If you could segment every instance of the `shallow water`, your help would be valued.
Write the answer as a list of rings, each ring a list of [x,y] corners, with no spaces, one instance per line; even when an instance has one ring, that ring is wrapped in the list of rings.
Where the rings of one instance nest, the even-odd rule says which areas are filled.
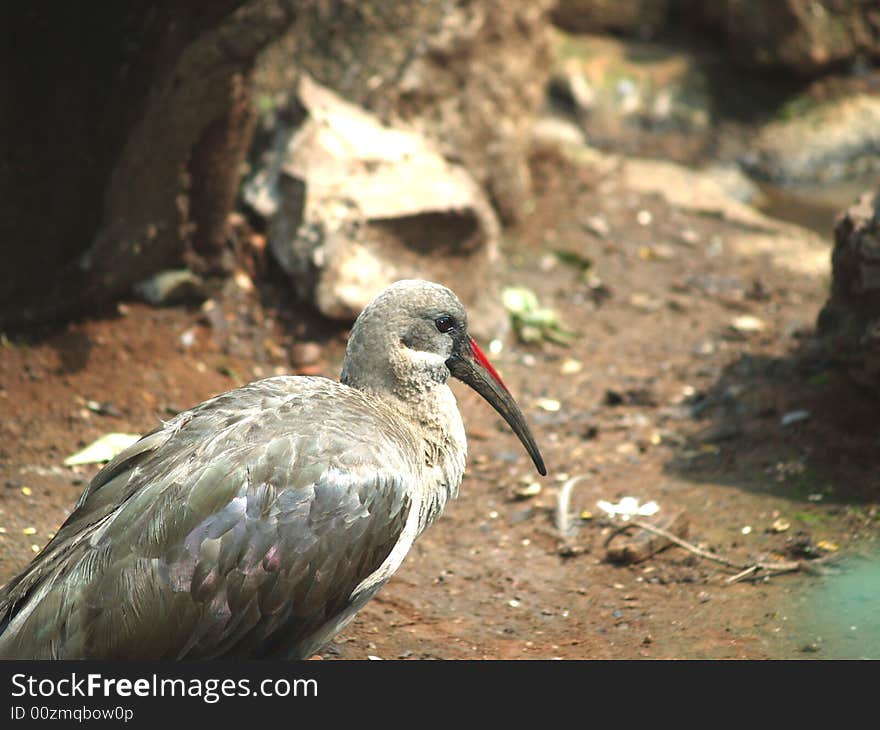
[[[801,595],[796,609],[789,618],[789,625],[796,626],[803,648],[805,658],[811,656],[818,659],[880,659],[880,554],[871,559],[854,560],[842,566],[839,572],[822,578],[815,588]]]
[[[863,192],[880,189],[880,178],[854,181],[846,181],[818,186],[784,187],[760,184],[763,201],[758,207],[765,214],[793,223],[814,231],[830,242],[833,241],[833,232],[836,219],[850,206],[855,203]]]

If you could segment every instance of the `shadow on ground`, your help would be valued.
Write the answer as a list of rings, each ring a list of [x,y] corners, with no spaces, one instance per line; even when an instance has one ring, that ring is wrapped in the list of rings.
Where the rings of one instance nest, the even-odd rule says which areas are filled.
[[[760,493],[767,493],[798,502],[804,501],[867,506],[880,501],[880,475],[871,465],[880,443],[876,422],[879,399],[850,381],[831,360],[814,337],[807,335],[784,357],[744,354],[725,366],[709,388],[694,393],[682,407],[701,428],[684,443],[664,469],[668,472],[690,480],[708,480]]]

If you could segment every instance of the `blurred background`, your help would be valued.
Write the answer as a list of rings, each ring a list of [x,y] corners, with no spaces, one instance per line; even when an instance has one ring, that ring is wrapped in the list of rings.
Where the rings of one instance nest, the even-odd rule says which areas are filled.
[[[357,621],[335,651],[338,656],[763,658],[880,656],[875,553],[880,485],[876,470],[880,340],[880,6],[869,0],[360,0],[219,0],[211,3],[7,3],[3,5],[0,232],[4,240],[0,294],[0,580],[14,574],[64,519],[96,465],[63,466],[68,455],[109,432],[145,432],[156,421],[221,391],[277,372],[337,376],[349,324],[378,290],[399,278],[428,278],[452,287],[468,306],[471,322],[529,415],[552,471],[546,483],[536,484],[522,455],[467,393],[460,393],[471,444],[470,484],[380,597]],[[827,560],[844,554],[855,563],[842,587],[804,572],[728,585],[728,573],[677,548],[622,566],[605,554],[606,527],[595,503],[627,496],[655,500],[693,542],[741,563]],[[578,534],[561,536],[553,521],[562,487],[573,476],[588,477],[571,496]]]

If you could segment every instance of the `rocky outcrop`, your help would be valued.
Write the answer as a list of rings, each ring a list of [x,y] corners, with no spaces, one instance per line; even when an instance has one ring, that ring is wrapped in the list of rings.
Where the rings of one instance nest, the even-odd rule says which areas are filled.
[[[576,33],[593,33],[610,32],[631,36],[647,38],[656,35],[665,25],[676,0],[558,0],[553,10],[552,17],[554,24],[565,31]]]
[[[257,54],[292,22],[295,3],[282,0],[224,0],[204,6],[159,3],[112,6],[76,4],[48,14],[26,3],[13,4],[3,18],[12,30],[2,62],[11,100],[0,117],[0,134],[9,148],[0,167],[0,234],[7,243],[0,281],[0,328],[19,327],[54,318],[66,318],[121,296],[137,281],[157,271],[186,263],[211,267],[224,240],[223,225],[236,195],[240,165],[250,141],[253,122],[250,77]]]
[[[863,194],[857,204],[849,208],[839,221],[835,231],[835,245],[832,257],[833,275],[831,296],[820,313],[818,321],[819,331],[832,358],[843,364],[854,379],[880,394],[880,192]]]
[[[264,163],[263,169],[245,186],[245,200],[267,221],[271,249],[302,297],[311,300],[327,317],[350,321],[387,285],[400,278],[427,278],[453,285],[465,304],[479,313],[473,317],[495,336],[506,328],[491,265],[498,257],[499,224],[487,196],[464,167],[449,163],[434,145],[416,131],[383,125],[373,116],[302,75],[295,103],[306,115]]]
[[[849,62],[861,55],[880,58],[880,6],[870,0],[750,0],[726,0],[726,10],[722,22],[728,50],[738,63],[756,67],[779,66],[803,76],[814,75],[833,66]]]
[[[433,141],[442,156],[463,165],[506,221],[517,221],[527,209],[532,187],[527,158],[532,123],[542,100],[550,66],[546,61],[549,0],[525,3],[484,0],[410,2],[406,0],[219,0],[204,7],[161,2],[109,9],[88,6],[46,15],[20,2],[4,15],[13,40],[2,60],[13,104],[0,117],[0,133],[10,146],[0,169],[2,238],[16,243],[0,274],[0,328],[20,327],[49,319],[69,317],[126,294],[135,283],[157,272],[187,266],[198,273],[225,269],[228,254],[226,220],[234,204],[259,111],[276,104],[278,95],[293,94],[301,70],[390,126],[404,125]]]
[[[880,6],[871,0],[715,0],[558,0],[552,16],[557,26],[571,32],[613,33],[640,38],[680,35],[682,28],[702,34],[708,31],[723,38],[730,59],[737,65],[754,68],[782,68],[804,77],[814,76],[833,67],[851,63],[861,57],[880,58]]]
[[[847,179],[857,179],[880,173],[880,97],[858,94],[814,106],[800,113],[792,113],[786,118],[778,119],[759,129],[749,151],[741,159],[742,164],[755,176],[779,184],[810,184],[832,182]]]
[[[628,154],[698,158],[713,144],[710,60],[696,53],[664,45],[589,34],[570,34],[556,31],[552,34],[554,62],[549,96],[557,114],[568,116],[579,125],[590,144]]]
[[[459,3],[386,0],[375,2],[347,0],[333,4],[332,16],[320,3],[298,13],[296,63],[318,81],[349,101],[368,110],[386,124],[405,124],[436,142],[442,154],[461,163],[487,191],[504,221],[515,222],[523,216],[532,190],[527,158],[531,129],[543,99],[550,68],[548,1],[510,2],[503,0],[471,0]]]

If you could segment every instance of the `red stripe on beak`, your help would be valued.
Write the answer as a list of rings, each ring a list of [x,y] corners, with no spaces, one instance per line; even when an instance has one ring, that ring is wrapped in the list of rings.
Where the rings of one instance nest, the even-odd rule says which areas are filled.
[[[476,361],[482,366],[505,391],[509,392],[509,390],[502,380],[500,376],[473,338],[469,336],[468,338]]]

